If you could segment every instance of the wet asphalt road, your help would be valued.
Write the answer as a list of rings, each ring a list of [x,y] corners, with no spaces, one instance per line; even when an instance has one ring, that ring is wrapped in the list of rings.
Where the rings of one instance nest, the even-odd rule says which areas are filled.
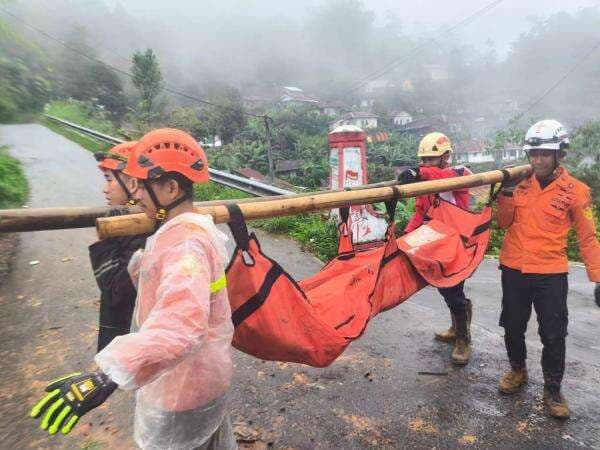
[[[375,318],[362,338],[356,342],[328,369],[316,369],[294,364],[264,362],[236,352],[236,369],[232,399],[232,414],[239,430],[259,437],[253,444],[242,444],[245,448],[346,449],[381,448],[600,448],[600,310],[592,301],[593,287],[582,268],[572,268],[570,276],[570,320],[564,390],[572,409],[572,419],[564,424],[545,416],[541,403],[542,376],[539,364],[541,349],[534,317],[530,323],[528,338],[530,381],[524,392],[508,397],[497,393],[497,381],[507,365],[498,320],[500,297],[498,264],[486,260],[465,288],[474,302],[474,355],[468,367],[454,369],[450,362],[450,346],[432,340],[433,331],[447,327],[448,312],[435,289],[427,288],[399,307]],[[131,438],[132,396],[119,391],[102,407],[86,416],[69,437],[48,438],[25,413],[39,396],[47,380],[76,370],[90,368],[95,348],[98,294],[87,257],[87,247],[95,238],[93,229],[23,233],[10,277],[0,289],[0,448],[23,449],[122,449],[135,448]],[[39,125],[0,126],[0,144],[12,145],[11,153],[23,161],[32,192],[28,204],[32,207],[102,205],[101,179],[90,153]],[[289,240],[259,233],[264,250],[300,279],[317,271],[321,264]],[[441,375],[420,375],[419,371],[437,372]]]

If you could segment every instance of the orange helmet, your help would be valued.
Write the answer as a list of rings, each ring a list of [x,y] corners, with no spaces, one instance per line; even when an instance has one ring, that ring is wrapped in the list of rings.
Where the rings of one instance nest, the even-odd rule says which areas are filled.
[[[194,183],[205,183],[209,181],[208,162],[203,150],[192,136],[185,132],[175,129],[157,129],[148,133],[138,141],[133,156],[129,159],[126,168],[122,171],[129,176],[143,180],[159,179],[165,172],[178,172]]]
[[[130,155],[131,155],[138,141],[128,141],[116,145],[106,152],[98,152],[94,153],[94,157],[99,162],[98,167],[101,169],[116,170],[121,171],[125,168]]]

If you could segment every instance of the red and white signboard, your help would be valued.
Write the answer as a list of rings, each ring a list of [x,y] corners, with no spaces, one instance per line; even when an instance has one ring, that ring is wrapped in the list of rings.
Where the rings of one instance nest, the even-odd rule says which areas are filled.
[[[363,185],[368,183],[366,156],[366,133],[358,127],[345,125],[334,129],[328,136],[329,145],[330,177],[330,189],[338,189]],[[374,211],[371,205],[356,205],[351,207],[349,224],[353,234],[353,242],[361,243],[383,239],[388,224],[381,215]],[[339,210],[334,212],[339,219]]]

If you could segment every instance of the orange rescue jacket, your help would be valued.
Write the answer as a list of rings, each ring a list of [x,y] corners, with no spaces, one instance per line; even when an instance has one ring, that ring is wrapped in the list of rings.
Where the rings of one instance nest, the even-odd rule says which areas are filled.
[[[527,273],[568,273],[568,262],[566,252],[568,231],[574,226],[582,257],[591,281],[600,282],[600,245],[597,239],[589,187],[568,174],[566,169],[560,168],[558,177],[543,190],[534,174],[524,180],[516,187],[512,196],[501,193],[498,199],[497,221],[500,228],[507,230],[500,254],[500,264]]]

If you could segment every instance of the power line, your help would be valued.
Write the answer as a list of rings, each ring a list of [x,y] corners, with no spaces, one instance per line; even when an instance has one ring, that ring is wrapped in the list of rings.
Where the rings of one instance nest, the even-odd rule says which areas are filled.
[[[99,63],[112,70],[133,79],[133,76],[130,72],[111,65],[78,49],[72,47],[63,41],[51,35],[45,31],[27,22],[23,19],[0,6],[0,11],[29,28],[62,46],[72,52],[80,56],[93,62]],[[236,108],[211,102],[198,97],[181,92],[165,84],[164,90],[172,94],[210,106],[240,113],[251,117],[262,118],[262,115],[253,114]]]
[[[547,89],[536,99],[522,112],[518,114],[515,118],[517,120],[521,119],[524,115],[530,111],[536,106],[547,96],[553,91],[576,70],[600,47],[600,41],[599,41],[587,51],[570,67],[568,71],[563,74],[556,82]]]
[[[381,68],[367,75],[356,82],[338,96],[336,97],[342,97],[353,92],[361,87],[374,77],[379,77],[391,71],[396,66],[404,62],[421,51],[425,48],[433,43],[441,43],[438,39],[432,38],[424,43],[413,48],[411,52],[405,55],[403,55],[391,61]],[[503,2],[505,0],[494,0],[494,1],[461,20],[460,22],[445,30],[445,34],[449,34],[464,26],[468,25]]]

